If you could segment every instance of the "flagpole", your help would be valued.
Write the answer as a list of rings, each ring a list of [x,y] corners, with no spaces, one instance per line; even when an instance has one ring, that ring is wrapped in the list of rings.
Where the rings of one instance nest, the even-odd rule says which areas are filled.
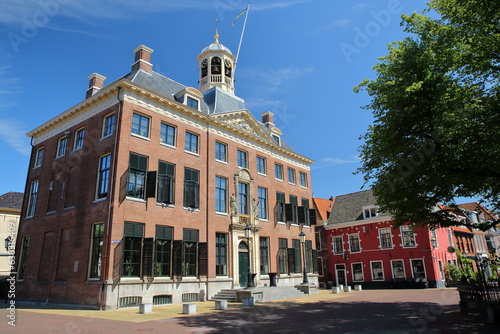
[[[250,7],[250,3],[248,3],[245,18],[239,43],[236,56],[235,63],[233,71],[233,78],[235,77],[236,69],[238,62],[239,55],[243,38],[247,20]]]

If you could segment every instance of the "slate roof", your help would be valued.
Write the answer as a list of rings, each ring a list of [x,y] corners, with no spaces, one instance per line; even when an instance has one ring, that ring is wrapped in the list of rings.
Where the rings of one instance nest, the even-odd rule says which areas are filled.
[[[328,221],[328,224],[335,224],[352,221],[360,220],[364,219],[363,214],[363,206],[372,206],[376,205],[376,200],[371,189],[363,191],[337,196]]]
[[[23,193],[15,192],[9,192],[0,196],[0,208],[13,209],[17,210],[21,210],[23,201],[24,194]]]

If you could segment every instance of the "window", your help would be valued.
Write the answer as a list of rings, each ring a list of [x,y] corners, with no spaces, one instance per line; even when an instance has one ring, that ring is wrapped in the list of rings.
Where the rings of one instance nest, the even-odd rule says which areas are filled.
[[[24,279],[25,269],[29,251],[30,237],[31,236],[24,236],[22,240],[21,251],[18,270],[17,277],[18,281]]]
[[[294,184],[296,183],[296,179],[295,170],[290,168],[289,167],[287,171],[288,173],[288,181],[290,184]]]
[[[402,242],[403,240],[403,247],[416,247],[415,237],[413,229],[406,225],[400,227]]]
[[[187,132],[186,131],[185,138],[185,151],[195,153],[195,154],[199,154],[199,136],[193,133]]]
[[[343,254],[344,252],[343,245],[342,236],[334,236],[332,239],[333,253],[338,255],[339,254]]]
[[[267,201],[267,189],[265,188],[258,187],[258,218],[263,219],[268,219],[268,213],[267,206],[268,208]]]
[[[31,184],[29,197],[28,199],[28,203],[26,217],[33,217],[35,212],[36,205],[38,193],[38,187],[39,183],[40,182],[36,181]]]
[[[147,117],[135,113],[133,114],[132,127],[132,132],[133,134],[147,138],[149,138],[149,127],[150,119]]]
[[[373,280],[384,280],[384,276],[383,272],[382,261],[373,261],[372,263],[371,261],[372,279]]]
[[[294,251],[293,253],[294,255],[294,259],[293,263],[294,263],[293,271],[294,273],[298,273],[302,272],[301,249],[300,240],[296,239],[292,239],[292,247]]]
[[[393,248],[392,242],[391,229],[389,228],[380,228],[379,230],[380,248],[383,249],[388,249]]]
[[[43,147],[37,150],[35,159],[34,168],[39,167],[42,165],[44,154],[44,149]]]
[[[80,149],[83,147],[84,137],[84,133],[85,129],[80,129],[76,131],[75,137],[74,148],[73,150],[75,151]]]
[[[358,233],[354,234],[350,234],[349,237],[350,252],[352,253],[356,252],[360,252],[360,248],[359,235]]]
[[[165,204],[174,204],[175,184],[175,165],[171,163],[162,161],[160,159],[158,167],[158,175],[157,198],[157,202]]]
[[[262,157],[258,156],[257,157],[257,161],[256,159],[257,165],[257,173],[261,174],[266,175],[267,170],[266,169],[266,159]]]
[[[279,164],[275,164],[275,178],[278,180],[282,181],[283,179],[283,166]]]
[[[285,220],[285,194],[280,192],[277,192],[276,194],[277,202],[276,207],[277,221],[280,222],[284,222]]]
[[[215,151],[215,159],[219,161],[226,162],[227,162],[227,145],[223,143],[219,142],[216,142]]]
[[[393,260],[391,261],[392,267],[393,277],[394,279],[398,279],[405,278],[405,273],[403,260]]]
[[[148,157],[140,155],[134,153],[130,153],[129,164],[128,179],[127,192],[127,196],[141,199],[145,199],[145,193],[144,191],[145,187],[146,175],[147,171]]]
[[[435,249],[439,248],[438,247],[437,233],[436,230],[432,230],[431,233],[431,238],[430,238],[432,246]]]
[[[364,280],[363,271],[363,267],[362,263],[353,263],[352,266],[352,273],[353,281],[362,281]]]
[[[281,145],[280,141],[280,137],[276,135],[273,134],[272,137],[277,144],[280,145]]]
[[[113,115],[106,116],[104,119],[102,133],[102,138],[108,137],[108,136],[112,135],[114,131],[115,121],[115,114],[111,114]]]
[[[176,127],[173,126],[168,124],[162,123],[161,122],[160,131],[160,143],[171,146],[175,147],[176,131]]]
[[[193,98],[189,96],[187,96],[187,106],[192,108],[198,110],[199,101],[198,100]]]
[[[102,260],[104,229],[104,223],[93,224],[92,233],[91,254],[89,278],[101,278],[101,268]]]
[[[213,57],[211,60],[211,74],[214,75],[220,75],[222,74],[221,69],[221,61],[220,57]]]
[[[269,272],[269,238],[267,237],[261,237],[259,238],[260,244],[260,271],[261,275],[268,274]]]
[[[215,193],[215,203],[216,209],[215,207],[216,212],[227,213],[227,192],[228,180],[225,178],[216,176]]]
[[[97,194],[97,198],[99,199],[107,197],[108,193],[109,186],[110,164],[110,159],[111,155],[109,154],[104,156],[100,157],[99,162],[99,172],[98,177]]]
[[[184,179],[184,194],[183,203],[184,207],[197,209],[199,206],[199,171],[189,168],[185,168]]]
[[[219,276],[223,276],[227,275],[227,234],[225,233],[216,233],[216,275]]]
[[[453,248],[454,243],[453,245],[453,240],[451,230],[449,229],[447,229],[447,233],[449,246],[452,246]],[[496,248],[495,246],[494,248]]]
[[[249,184],[239,182],[238,185],[238,213],[241,214],[245,215],[249,215]]]
[[[288,246],[287,239],[281,238],[280,237],[278,241],[279,245],[278,255],[279,265],[279,270],[280,274],[287,274],[287,250]]]
[[[304,248],[305,256],[305,266],[306,272],[312,272],[312,256],[313,252],[312,247],[312,241],[310,240],[305,240],[305,245],[304,243],[305,250]]]
[[[363,210],[363,214],[365,219],[366,219],[378,216],[377,215],[377,208],[373,206],[369,207],[364,207]]]
[[[413,259],[412,258],[411,263],[413,274],[413,278],[424,278],[426,277],[424,263],[422,259]]]
[[[444,280],[445,278],[444,269],[442,260],[438,260],[438,263],[440,275],[441,278],[439,279]]]
[[[62,137],[64,138],[60,138],[58,142],[57,154],[56,157],[57,158],[64,156],[66,152],[67,144],[67,137]]]
[[[172,250],[173,227],[160,225],[156,225],[155,238],[156,238],[155,245],[155,261],[154,272],[155,276],[171,277]]]
[[[142,250],[142,242],[144,235],[144,224],[129,222],[125,222],[124,227],[123,255],[122,260],[122,277],[139,277],[140,273],[141,260]]]
[[[301,211],[298,211],[299,224],[303,224],[306,226],[310,226],[309,211],[310,207],[309,206],[309,199],[303,198],[301,200],[302,208],[298,208],[298,210],[300,209]]]
[[[248,168],[247,152],[240,150],[238,150],[237,153],[237,159],[238,167],[244,168]]]
[[[182,276],[196,276],[197,272],[196,270],[197,258],[197,251],[199,239],[199,231],[195,229],[191,229],[183,228],[183,253],[182,272]]]
[[[302,187],[306,187],[307,189],[308,185],[307,178],[307,174],[305,173],[301,172],[299,173],[300,179],[300,184]]]

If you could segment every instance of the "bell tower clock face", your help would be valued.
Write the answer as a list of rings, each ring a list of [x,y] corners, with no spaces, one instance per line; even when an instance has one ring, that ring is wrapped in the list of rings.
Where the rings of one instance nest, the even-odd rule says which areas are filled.
[[[229,59],[226,59],[225,62],[225,74],[227,77],[231,77],[232,67],[232,65]]]
[[[201,64],[201,76],[202,78],[207,76],[208,65],[208,61],[207,59],[203,59],[202,63]]]

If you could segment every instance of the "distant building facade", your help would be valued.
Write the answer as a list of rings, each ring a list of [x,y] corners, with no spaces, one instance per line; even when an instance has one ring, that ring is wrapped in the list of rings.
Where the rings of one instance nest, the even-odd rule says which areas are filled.
[[[391,216],[380,212],[376,205],[376,200],[371,190],[367,190],[355,193],[337,196],[325,229],[327,234],[330,273],[337,285],[344,284],[359,284],[366,287],[387,287],[392,285],[407,286],[416,285],[421,282],[430,287],[445,287],[444,269],[447,264],[457,264],[453,231],[449,228],[440,228],[432,230],[425,227],[410,228],[407,224],[394,229]]]
[[[28,133],[33,145],[17,249],[17,299],[91,305],[107,310],[146,303],[163,304],[209,299],[222,289],[247,287],[250,273],[255,274],[255,285],[270,285],[270,274],[277,274],[278,285],[294,285],[302,282],[301,268],[305,264],[311,283],[316,283],[314,237],[309,210],[313,209],[310,173],[312,160],[293,151],[282,138],[282,132],[274,125],[272,112],[264,112],[259,122],[246,108],[243,100],[234,94],[234,57],[230,50],[221,44],[216,34],[215,42],[203,49],[198,58],[200,88],[187,87],[153,71],[151,60],[152,49],[142,45],[136,48],[132,72],[104,86],[105,76],[92,74],[85,100]],[[298,240],[301,231],[307,235],[303,244]],[[250,229],[250,238],[245,237],[245,228]]]
[[[317,224],[314,228],[316,240],[316,247],[318,251],[318,279],[320,286],[327,288],[332,284],[333,280],[330,274],[329,267],[327,240],[326,232],[324,226],[327,222],[334,203],[334,197],[327,199],[313,197],[314,208],[316,209],[316,220]]]
[[[15,272],[15,267],[12,271],[12,266],[15,265],[14,260],[14,255],[16,239],[21,212],[23,198],[23,194],[18,192],[10,192],[0,196],[0,249],[0,279],[11,276],[11,272]]]

